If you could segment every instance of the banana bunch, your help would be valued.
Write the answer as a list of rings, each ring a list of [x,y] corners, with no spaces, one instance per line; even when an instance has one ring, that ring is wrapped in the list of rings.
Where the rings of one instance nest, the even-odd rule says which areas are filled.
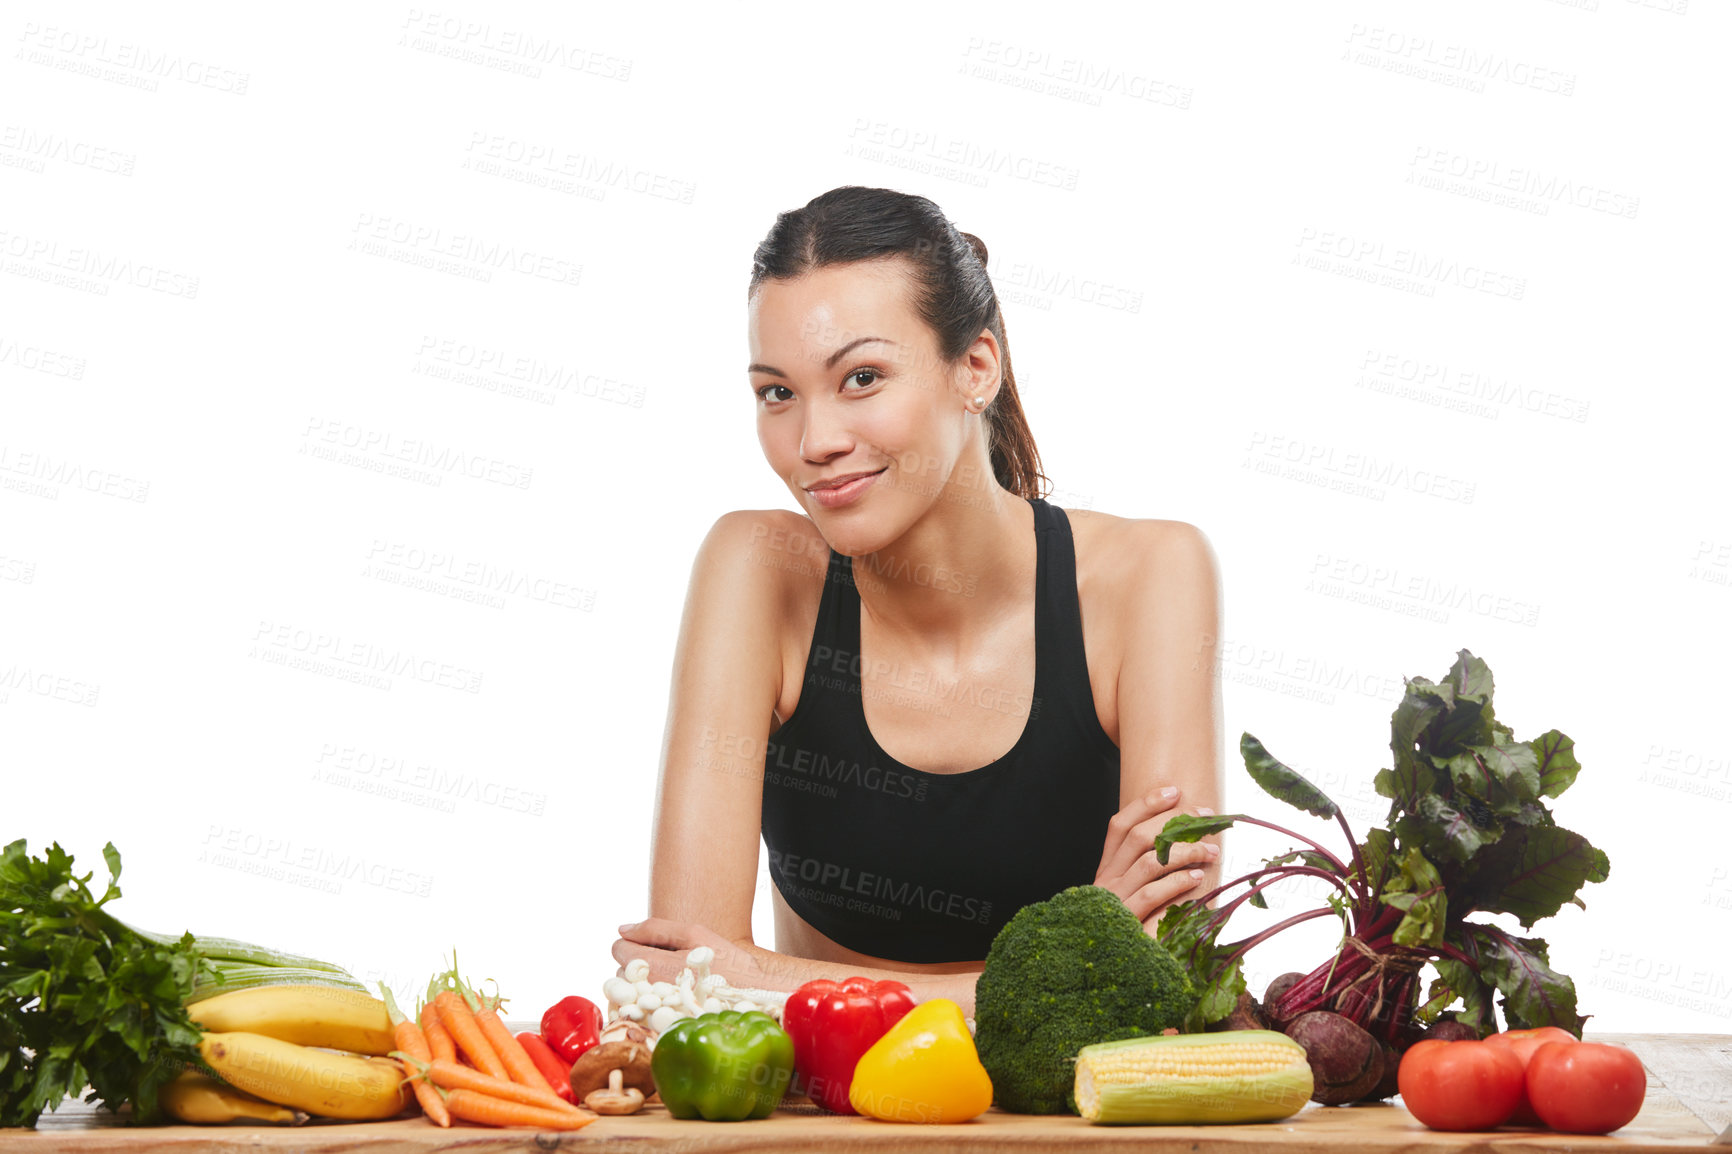
[[[189,1017],[206,1032],[199,1046],[202,1059],[221,1081],[188,1071],[162,1090],[164,1108],[183,1122],[212,1123],[245,1120],[292,1123],[303,1119],[295,1113],[351,1120],[373,1120],[393,1117],[407,1106],[412,1096],[398,1063],[383,1056],[396,1047],[384,1003],[360,991],[325,985],[268,985],[219,995],[188,1005]]]
[[[159,1101],[169,1116],[183,1122],[202,1124],[217,1124],[243,1120],[273,1123],[298,1124],[306,1119],[306,1115],[245,1093],[198,1071],[188,1069],[159,1091]]]

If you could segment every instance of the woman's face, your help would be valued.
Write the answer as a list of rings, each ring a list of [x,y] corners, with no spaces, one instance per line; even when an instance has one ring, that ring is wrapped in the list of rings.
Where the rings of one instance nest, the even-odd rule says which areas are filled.
[[[965,467],[991,479],[977,418],[965,405],[973,395],[991,401],[999,376],[997,343],[985,332],[954,366],[941,362],[936,336],[912,308],[908,265],[899,257],[822,268],[789,281],[763,281],[749,308],[750,383],[756,408],[759,439],[769,463],[835,551],[851,556],[872,552],[896,539],[944,494],[947,481],[980,490],[981,478],[961,478],[956,466],[973,445],[980,460]],[[825,488],[836,480],[862,476],[851,484]]]

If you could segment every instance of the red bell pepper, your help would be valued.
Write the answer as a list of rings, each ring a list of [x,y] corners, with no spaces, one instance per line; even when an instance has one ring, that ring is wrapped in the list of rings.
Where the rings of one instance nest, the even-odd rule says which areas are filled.
[[[794,1042],[796,1070],[807,1094],[822,1107],[836,1114],[857,1114],[848,1099],[856,1064],[862,1055],[917,1004],[911,988],[898,981],[851,977],[841,982],[821,978],[807,983],[792,992],[783,1008],[782,1025]]]
[[[603,1024],[603,1015],[599,1008],[586,998],[574,995],[564,998],[548,1009],[541,1018],[541,1035],[551,1049],[568,1063],[574,1062],[585,1052],[597,1044]]]
[[[526,1031],[516,1035],[516,1039],[523,1047],[527,1055],[558,1096],[571,1103],[578,1104],[570,1082],[570,1064],[557,1055],[540,1035]]]

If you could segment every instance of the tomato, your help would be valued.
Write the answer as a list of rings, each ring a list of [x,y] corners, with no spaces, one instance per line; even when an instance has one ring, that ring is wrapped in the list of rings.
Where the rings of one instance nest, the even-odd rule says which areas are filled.
[[[1522,1063],[1524,1071],[1534,1051],[1548,1042],[1577,1043],[1576,1037],[1561,1028],[1548,1026],[1529,1029],[1514,1030],[1488,1036],[1485,1041],[1508,1047]],[[1524,1089],[1520,1102],[1507,1124],[1519,1126],[1543,1126],[1542,1121],[1534,1111],[1527,1097],[1524,1077]]]
[[[1506,1122],[1520,1101],[1523,1088],[1523,1067],[1508,1047],[1475,1040],[1421,1040],[1406,1051],[1398,1069],[1398,1086],[1402,1099],[1412,1116],[1430,1128],[1441,1130],[1490,1130]]]
[[[1640,1058],[1624,1047],[1600,1043],[1578,1042],[1570,1045],[1553,1042],[1538,1046],[1529,1061],[1526,1076],[1526,1091],[1538,1116],[1553,1130],[1586,1134],[1603,1134],[1619,1129],[1637,1116],[1645,1098],[1646,1078]]]

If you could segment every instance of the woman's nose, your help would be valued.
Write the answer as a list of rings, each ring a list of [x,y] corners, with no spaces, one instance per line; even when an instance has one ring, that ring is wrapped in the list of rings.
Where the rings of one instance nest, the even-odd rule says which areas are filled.
[[[808,461],[823,462],[852,448],[852,439],[846,428],[844,419],[833,407],[820,402],[807,407],[802,431],[801,454]]]

